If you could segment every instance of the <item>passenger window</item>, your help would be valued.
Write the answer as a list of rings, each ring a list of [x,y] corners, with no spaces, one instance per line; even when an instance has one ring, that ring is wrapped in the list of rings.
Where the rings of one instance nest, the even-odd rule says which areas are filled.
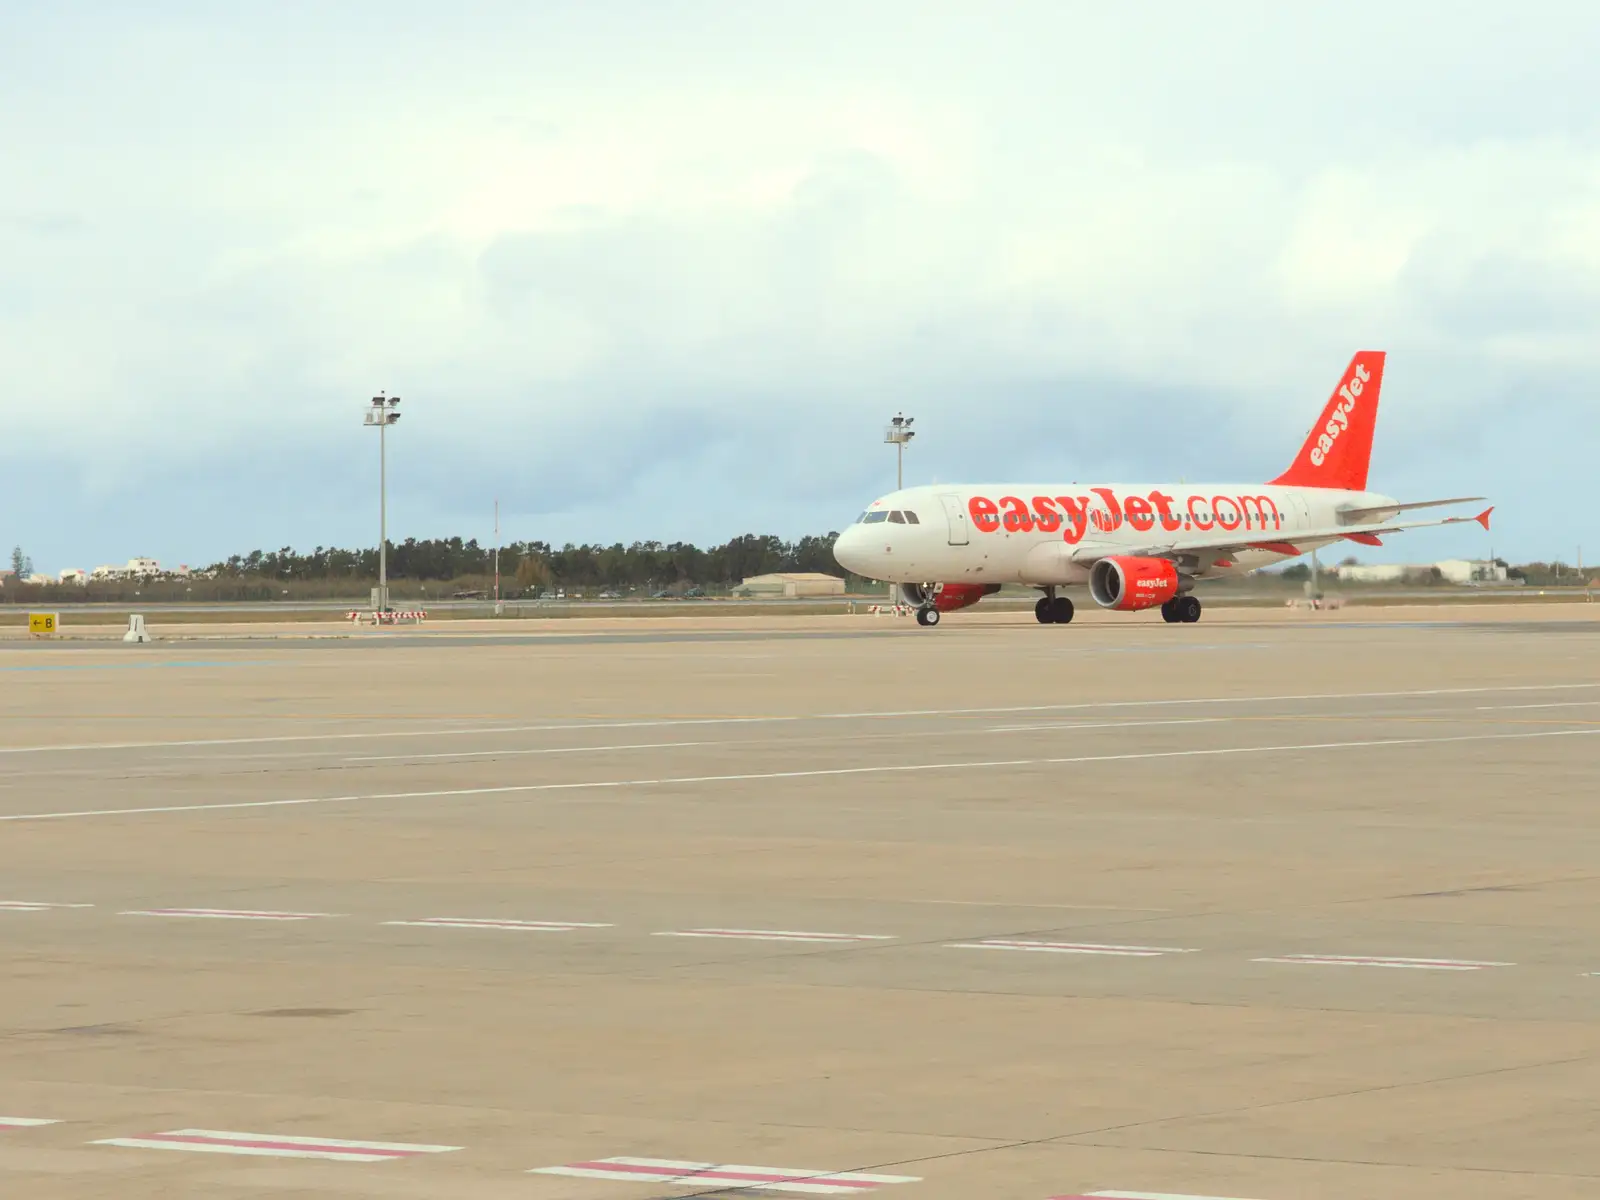
[[[891,511],[889,515],[889,522],[894,523],[905,524],[905,517],[901,511]]]
[[[868,512],[863,518],[863,523],[869,524],[876,523],[882,523],[888,519],[888,513],[884,511],[880,510],[878,511]]]
[[[915,525],[920,523],[917,514],[907,509],[904,514],[906,523]]]

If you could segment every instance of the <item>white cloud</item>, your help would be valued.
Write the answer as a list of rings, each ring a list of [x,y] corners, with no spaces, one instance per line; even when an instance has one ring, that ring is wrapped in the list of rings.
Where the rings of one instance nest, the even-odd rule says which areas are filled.
[[[84,499],[160,494],[174,471],[270,451],[288,490],[330,498],[248,524],[251,538],[312,543],[366,536],[341,516],[327,462],[301,478],[306,444],[366,453],[355,427],[363,397],[381,386],[409,397],[402,438],[422,439],[436,459],[509,476],[530,460],[564,478],[562,498],[530,500],[529,521],[558,512],[572,537],[727,536],[758,514],[797,533],[856,505],[836,490],[877,486],[876,422],[895,405],[919,406],[917,461],[949,478],[1037,466],[1082,474],[1182,465],[1202,447],[1231,472],[1282,459],[1357,344],[1393,351],[1379,455],[1399,491],[1433,481],[1430,445],[1525,417],[1533,393],[1556,424],[1592,418],[1600,361],[1600,150],[1590,69],[1600,17],[1581,3],[1524,6],[1516,21],[1428,7],[1234,5],[1231,20],[1157,4],[1008,6],[1005,19],[969,6],[620,4],[553,10],[514,5],[249,7],[226,19],[190,8],[30,12],[0,58],[0,347],[7,463],[72,463]],[[1514,523],[1552,477],[1505,468],[1491,440],[1462,448],[1459,484],[1508,490],[1502,512],[1534,554],[1547,522]],[[243,548],[226,499],[234,469],[184,486],[218,495],[170,517],[186,558]],[[22,512],[65,557],[98,536],[94,522]],[[631,501],[644,462],[683,497],[665,508]],[[408,518],[436,533],[459,513],[442,486]]]

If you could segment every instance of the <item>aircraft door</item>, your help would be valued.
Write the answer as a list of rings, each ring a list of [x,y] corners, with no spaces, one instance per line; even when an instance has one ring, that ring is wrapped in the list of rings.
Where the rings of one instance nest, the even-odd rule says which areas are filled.
[[[968,521],[967,514],[957,493],[941,494],[939,498],[946,514],[948,526],[948,545],[965,545],[969,543]]]
[[[1303,529],[1310,527],[1310,514],[1309,507],[1303,495],[1297,491],[1288,496],[1292,506],[1293,522],[1291,528],[1296,525]]]

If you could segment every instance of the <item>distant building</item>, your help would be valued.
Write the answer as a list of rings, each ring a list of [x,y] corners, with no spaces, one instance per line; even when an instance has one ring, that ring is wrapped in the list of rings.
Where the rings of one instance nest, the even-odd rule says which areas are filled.
[[[1331,569],[1340,582],[1366,583],[1425,582],[1437,576],[1447,582],[1462,585],[1483,583],[1506,582],[1508,577],[1507,568],[1492,561],[1452,559],[1432,564],[1344,564]]]
[[[125,573],[123,568],[107,565],[101,565],[94,568],[90,574],[90,578],[96,580],[105,580],[121,578]]]
[[[57,581],[47,574],[35,572],[29,575],[27,582],[33,585],[49,585],[53,584]]]
[[[76,584],[81,586],[87,583],[87,574],[82,568],[68,568],[59,572],[58,581],[62,584]]]
[[[1371,583],[1384,583],[1399,582],[1408,576],[1427,572],[1427,568],[1398,564],[1343,564],[1333,569],[1335,575],[1342,582]]]
[[[796,598],[842,596],[846,593],[844,579],[821,573],[776,573],[747,578],[732,591],[736,595],[751,597],[769,597]]]
[[[155,558],[141,557],[136,557],[129,560],[124,570],[124,574],[128,576],[153,576],[161,573],[160,563]]]
[[[1456,559],[1442,561],[1434,565],[1448,582],[1460,584],[1495,582],[1505,582],[1508,577],[1507,568],[1487,560],[1463,560]]]

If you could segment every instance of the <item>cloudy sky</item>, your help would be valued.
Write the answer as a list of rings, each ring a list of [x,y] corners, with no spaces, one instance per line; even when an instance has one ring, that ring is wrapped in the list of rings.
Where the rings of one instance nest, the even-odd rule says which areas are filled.
[[[1600,6],[1572,3],[999,3],[594,1],[7,5],[0,47],[0,537],[51,570],[147,555],[196,564],[250,548],[376,542],[377,435],[360,424],[367,397],[381,388],[405,397],[390,451],[390,536],[489,536],[497,496],[506,538],[716,541],[747,530],[793,535],[838,528],[894,480],[881,426],[899,408],[917,417],[907,479],[1265,479],[1284,467],[1355,348],[1390,351],[1372,484],[1405,499],[1486,493],[1499,504],[1494,534],[1456,530],[1393,540],[1397,559],[1496,551],[1518,559],[1600,553],[1594,489],[1600,408]]]

